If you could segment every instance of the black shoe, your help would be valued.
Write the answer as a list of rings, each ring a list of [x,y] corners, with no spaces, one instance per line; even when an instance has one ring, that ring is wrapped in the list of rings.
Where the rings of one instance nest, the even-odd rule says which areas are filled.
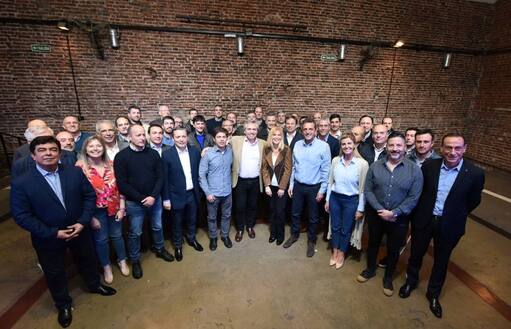
[[[385,279],[384,277],[383,282],[383,292],[387,297],[391,297],[393,295],[394,291],[392,280],[393,279]]]
[[[132,274],[133,278],[138,279],[140,279],[143,275],[143,271],[141,265],[139,261],[135,262],[133,262],[132,267]]]
[[[253,228],[247,228],[247,230],[249,238],[254,239],[256,235],[255,232]]]
[[[90,290],[90,293],[99,294],[103,296],[110,296],[115,295],[117,291],[113,288],[103,285],[100,284],[98,287]]]
[[[361,258],[362,250],[359,250],[354,248],[351,253],[351,259],[356,260],[354,261],[360,262]]]
[[[283,243],[284,239],[283,238],[281,239],[277,239],[276,244],[278,246],[279,246]]]
[[[315,242],[311,241],[308,241],[308,243],[306,255],[308,257],[313,257],[315,253],[315,246],[316,246]]]
[[[59,323],[61,327],[65,328],[69,326],[71,326],[70,325],[72,321],[72,312],[71,307],[67,307],[69,308],[64,308],[59,310],[58,313],[58,323]]]
[[[276,239],[275,236],[271,235],[270,235],[269,239],[269,243],[273,243]]]
[[[201,244],[200,245],[196,239],[192,240],[187,240],[188,245],[192,247],[197,251],[202,252],[203,250],[203,248]]]
[[[298,239],[298,235],[296,234],[291,234],[290,238],[285,242],[283,246],[284,248],[288,248],[295,243]]]
[[[365,269],[358,275],[357,280],[359,283],[363,283],[368,281],[370,279],[376,275],[377,274],[373,271],[369,271],[368,269]]]
[[[183,257],[182,248],[175,248],[175,258],[178,262],[182,261]]]
[[[221,237],[221,239],[223,242],[226,248],[232,248],[233,245],[232,242],[228,236],[226,237]]]
[[[438,318],[442,318],[442,308],[439,302],[439,301],[438,297],[434,297],[428,294],[427,292],[426,296],[429,301],[429,307],[432,313]]]
[[[169,253],[163,246],[162,248],[156,251],[155,253],[157,257],[162,259],[168,262],[170,262],[174,261],[174,256]]]
[[[210,241],[209,248],[212,252],[213,251],[217,249],[217,238],[210,238]]]
[[[381,259],[378,263],[378,267],[382,268],[386,268],[387,266],[387,257],[385,257]]]
[[[406,283],[400,288],[399,292],[399,296],[402,298],[408,298],[413,290],[416,288],[410,284]]]

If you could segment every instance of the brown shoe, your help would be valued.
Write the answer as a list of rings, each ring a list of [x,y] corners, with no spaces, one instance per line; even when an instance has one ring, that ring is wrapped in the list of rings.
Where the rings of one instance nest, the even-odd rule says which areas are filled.
[[[236,235],[235,236],[235,240],[236,242],[240,242],[242,240],[243,236],[243,231],[237,231]]]
[[[256,235],[254,230],[253,228],[249,228],[247,229],[248,235],[251,239],[254,239]]]

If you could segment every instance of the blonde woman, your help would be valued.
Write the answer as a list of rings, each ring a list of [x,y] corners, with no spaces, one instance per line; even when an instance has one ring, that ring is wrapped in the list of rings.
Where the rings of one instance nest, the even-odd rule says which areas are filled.
[[[270,224],[271,230],[269,243],[276,241],[277,245],[281,245],[284,239],[285,211],[287,199],[287,194],[286,192],[288,187],[292,169],[292,153],[290,148],[283,142],[284,134],[282,127],[273,127],[270,131],[268,136],[267,143],[263,150],[263,157],[261,167],[261,173],[266,194],[270,200]]]
[[[338,269],[343,266],[350,239],[355,221],[359,221],[363,219],[364,205],[364,188],[365,180],[368,168],[368,164],[365,160],[355,153],[356,138],[351,132],[342,135],[340,140],[341,148],[341,154],[333,159],[329,177],[325,209],[330,215],[332,253],[329,265],[334,266]]]
[[[91,221],[91,225],[98,259],[104,271],[104,277],[105,283],[110,284],[113,280],[113,275],[110,260],[109,240],[111,241],[116,252],[119,266],[123,275],[129,276],[129,269],[126,262],[126,253],[124,241],[122,235],[122,220],[125,216],[125,201],[123,196],[118,191],[112,163],[108,158],[104,141],[99,136],[92,136],[85,140],[77,166],[81,167],[85,175],[93,187],[97,195],[95,212]]]

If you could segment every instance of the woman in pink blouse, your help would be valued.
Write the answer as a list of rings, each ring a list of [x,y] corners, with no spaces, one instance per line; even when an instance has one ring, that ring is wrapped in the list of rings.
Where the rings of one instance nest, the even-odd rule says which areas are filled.
[[[93,233],[98,259],[104,270],[104,282],[110,284],[113,280],[113,275],[110,260],[109,239],[111,240],[116,252],[119,266],[122,274],[128,277],[129,273],[129,269],[126,262],[126,253],[124,241],[122,235],[122,220],[125,216],[125,201],[123,196],[119,194],[116,183],[112,162],[107,156],[105,144],[101,138],[97,136],[92,136],[85,141],[80,155],[80,159],[76,165],[82,168],[84,173],[93,187],[97,196],[95,213],[91,221],[91,225]]]

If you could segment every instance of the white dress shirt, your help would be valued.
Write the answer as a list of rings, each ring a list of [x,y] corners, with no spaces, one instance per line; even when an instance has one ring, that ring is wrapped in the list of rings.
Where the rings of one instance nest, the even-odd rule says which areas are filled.
[[[180,150],[177,146],[176,148],[182,168],[183,168],[183,172],[185,176],[186,184],[186,191],[190,190],[194,188],[193,183],[191,170],[191,166],[189,154],[187,146],[184,150]]]
[[[254,143],[250,143],[246,138],[242,147],[242,153],[240,163],[239,177],[244,178],[255,178],[259,176],[261,164],[260,153],[259,149],[258,140],[256,139]]]

